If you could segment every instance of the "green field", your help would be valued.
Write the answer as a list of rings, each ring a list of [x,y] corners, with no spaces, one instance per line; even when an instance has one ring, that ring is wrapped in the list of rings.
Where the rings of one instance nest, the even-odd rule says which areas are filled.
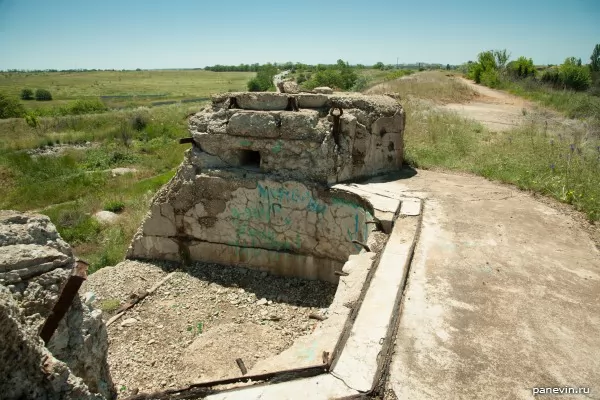
[[[256,73],[238,72],[215,72],[195,70],[162,71],[9,73],[0,73],[0,91],[18,98],[22,88],[47,89],[53,94],[53,101],[22,101],[30,110],[40,106],[44,110],[33,125],[23,118],[0,119],[0,208],[42,212],[50,217],[63,237],[72,244],[77,255],[91,262],[92,271],[107,265],[113,265],[123,258],[126,248],[148,209],[148,203],[154,193],[172,177],[189,145],[178,145],[178,139],[187,136],[187,116],[201,108],[212,93],[244,90],[248,81]],[[110,108],[123,108],[81,115],[66,115],[52,111],[81,100],[99,98],[103,96],[124,96],[101,99]],[[95,221],[91,215],[102,210],[117,210],[121,219],[115,225],[105,226]],[[134,168],[138,172],[114,177],[110,170],[119,167]],[[181,99],[197,101],[150,107],[138,106]]]
[[[18,98],[23,88],[38,89],[48,89],[54,98],[51,102],[24,101],[23,103],[30,108],[46,107],[63,104],[70,100],[106,97],[103,101],[110,107],[145,105],[161,101],[201,98],[216,92],[244,90],[249,79],[256,75],[252,72],[216,72],[200,70],[147,70],[142,71],[101,71],[79,72],[50,72],[14,73],[8,72],[0,73],[0,91]]]

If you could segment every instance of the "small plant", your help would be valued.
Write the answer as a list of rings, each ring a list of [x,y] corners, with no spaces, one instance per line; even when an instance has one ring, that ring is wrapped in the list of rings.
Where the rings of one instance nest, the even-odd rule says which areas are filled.
[[[120,301],[117,299],[107,299],[100,302],[99,303],[99,308],[103,311],[108,313],[116,311],[120,306]]]
[[[125,206],[124,202],[122,201],[116,200],[112,200],[104,204],[103,209],[106,211],[115,212],[113,213],[118,213],[124,210]]]
[[[22,100],[33,100],[34,98],[34,94],[33,90],[27,88],[23,88],[25,89],[22,89],[21,94],[20,96]]]
[[[52,100],[52,96],[50,92],[48,90],[44,89],[37,89],[35,93],[35,100],[40,101],[50,101]]]

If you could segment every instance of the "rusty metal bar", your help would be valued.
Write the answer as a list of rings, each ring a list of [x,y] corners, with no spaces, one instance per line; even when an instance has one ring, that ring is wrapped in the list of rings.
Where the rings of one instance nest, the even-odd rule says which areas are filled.
[[[343,114],[343,109],[340,107],[332,107],[330,110],[329,115],[332,116],[333,122],[332,133],[334,140],[337,146],[340,146],[340,141],[341,125],[340,118]],[[334,114],[334,110],[337,110],[335,109],[339,110],[339,114]]]
[[[41,329],[40,336],[46,345],[47,344],[57,328],[60,322],[69,309],[83,282],[87,277],[87,273],[88,263],[81,260],[76,260],[76,265],[73,269],[72,273],[67,280],[52,310]]]
[[[145,400],[180,399],[196,399],[200,396],[206,396],[223,390],[214,389],[217,386],[248,382],[279,383],[297,379],[313,377],[329,372],[329,364],[324,365],[288,370],[250,376],[246,376],[215,381],[191,385],[187,387],[179,389],[170,389],[150,394],[142,393],[128,397],[124,400]],[[234,388],[229,390],[243,390],[246,386],[241,388]]]

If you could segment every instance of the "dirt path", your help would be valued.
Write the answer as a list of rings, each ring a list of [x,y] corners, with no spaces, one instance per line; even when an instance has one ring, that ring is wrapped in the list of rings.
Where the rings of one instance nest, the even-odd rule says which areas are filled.
[[[461,104],[454,103],[443,105],[444,109],[455,111],[464,116],[478,121],[490,129],[496,131],[502,131],[510,129],[523,124],[527,120],[526,116],[534,111],[534,106],[529,102],[516,96],[500,91],[476,84],[472,81],[459,77],[455,78],[472,89],[479,94],[476,100]]]
[[[383,189],[424,199],[423,223],[405,291],[386,399],[533,399],[532,387],[584,387],[592,390],[589,396],[559,397],[600,399],[600,254],[580,222],[522,192],[478,177],[419,170],[415,177],[381,184]]]

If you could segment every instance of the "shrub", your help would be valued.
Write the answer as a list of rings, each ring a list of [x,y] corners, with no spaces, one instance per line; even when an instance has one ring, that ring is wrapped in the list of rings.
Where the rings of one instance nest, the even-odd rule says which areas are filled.
[[[125,207],[125,203],[123,201],[117,200],[113,200],[106,202],[103,207],[104,210],[116,213],[122,212]]]
[[[131,120],[131,125],[133,129],[139,132],[140,132],[146,128],[148,124],[148,117],[145,115],[141,114],[137,113],[139,114],[134,115]]]
[[[564,86],[564,87],[578,91],[587,90],[591,84],[591,75],[588,67],[579,65],[577,61],[574,57],[566,59],[564,63],[559,68],[559,74],[561,82]]]
[[[79,210],[74,210],[68,209],[60,212],[56,222],[57,228],[63,239],[73,245],[94,241],[99,235],[101,228],[99,223],[95,219]]]
[[[470,64],[469,68],[468,77],[473,80],[477,83],[481,83],[482,75],[485,71],[497,70],[496,58],[493,51],[486,51],[478,54],[478,62]]]
[[[561,84],[561,80],[558,68],[554,67],[553,67],[546,69],[542,74],[540,79],[542,83],[543,83],[554,86],[558,86]]]
[[[24,117],[27,124],[29,126],[33,128],[35,128],[39,125],[39,121],[38,117],[34,114],[31,113],[27,113]]]
[[[35,93],[35,99],[38,101],[48,101],[52,100],[52,96],[50,92],[48,90],[44,89],[37,89]]]
[[[481,84],[482,84],[489,87],[494,88],[498,87],[500,82],[498,72],[497,70],[486,70],[481,73],[480,78]]]
[[[19,118],[25,116],[25,110],[24,106],[20,103],[18,99],[10,97],[0,92],[0,119],[11,118]]]
[[[517,60],[510,62],[507,66],[508,73],[513,76],[519,78],[525,78],[530,76],[534,76],[536,71],[534,64],[531,58],[529,59],[521,55]]]
[[[34,98],[34,94],[33,90],[27,88],[23,88],[25,89],[22,89],[21,94],[20,96],[22,100],[33,100]]]
[[[257,73],[257,76],[249,81],[247,85],[249,91],[268,91],[274,89],[273,77],[277,74],[277,68],[271,64],[267,64],[260,67]]]
[[[79,99],[69,103],[66,107],[61,110],[61,114],[66,115],[77,115],[95,113],[103,112],[107,110],[106,106],[101,100],[97,99]]]

